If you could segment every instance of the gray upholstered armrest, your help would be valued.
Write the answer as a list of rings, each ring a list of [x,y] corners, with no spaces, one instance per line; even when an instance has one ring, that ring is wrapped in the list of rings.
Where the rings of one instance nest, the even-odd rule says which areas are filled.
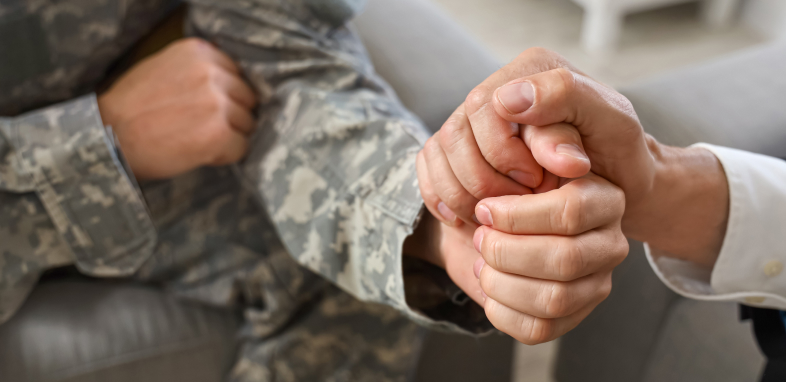
[[[665,74],[622,89],[621,92],[631,100],[646,130],[660,141],[667,144],[683,146],[701,141],[786,158],[786,53],[786,44],[781,42],[755,48],[718,60]]]

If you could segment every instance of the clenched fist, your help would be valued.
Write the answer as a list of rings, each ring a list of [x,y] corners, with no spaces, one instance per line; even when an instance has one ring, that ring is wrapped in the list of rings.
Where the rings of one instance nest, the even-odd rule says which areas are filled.
[[[104,124],[112,126],[118,137],[121,149],[136,177],[141,180],[168,178],[204,165],[225,165],[241,159],[247,150],[247,138],[255,128],[252,110],[256,104],[255,94],[243,80],[235,63],[226,55],[207,42],[196,38],[188,38],[174,42],[158,53],[137,64],[126,73],[105,93],[97,99]]]

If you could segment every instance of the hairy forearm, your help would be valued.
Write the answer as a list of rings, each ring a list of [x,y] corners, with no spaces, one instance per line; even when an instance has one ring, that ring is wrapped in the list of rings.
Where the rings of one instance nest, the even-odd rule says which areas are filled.
[[[717,259],[725,234],[729,211],[729,195],[727,179],[719,161],[712,153],[702,148],[681,148],[665,146],[648,137],[648,145],[655,159],[656,167],[653,187],[641,203],[629,206],[623,220],[623,230],[628,237],[648,243],[651,247],[665,251],[680,259],[687,260],[706,267],[712,267]]]

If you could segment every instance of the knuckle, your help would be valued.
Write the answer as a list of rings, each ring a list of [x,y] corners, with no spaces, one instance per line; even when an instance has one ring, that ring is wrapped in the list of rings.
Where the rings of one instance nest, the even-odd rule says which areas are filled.
[[[485,271],[481,273],[480,283],[481,287],[486,294],[490,296],[496,295],[497,290],[499,281],[497,272],[491,272]]]
[[[550,56],[554,53],[548,49],[538,46],[534,47],[532,47],[527,49],[519,55],[521,56],[526,57],[531,57]]]
[[[441,200],[452,210],[457,211],[473,203],[466,198],[465,191],[454,186],[448,186],[443,190]]]
[[[557,103],[564,104],[573,92],[576,86],[576,78],[574,73],[566,68],[562,67],[552,70],[551,83],[552,81],[553,91],[552,95]]]
[[[534,344],[538,344],[542,343],[547,342],[551,339],[552,333],[554,329],[554,321],[550,319],[545,319],[535,317],[537,318],[532,319],[528,325],[528,336],[529,343]]]
[[[601,300],[601,301],[606,299],[610,294],[612,290],[612,278],[610,273],[605,279],[601,285],[599,289],[599,293]]]
[[[434,143],[439,143],[441,147],[445,148],[448,151],[452,151],[455,145],[459,144],[462,138],[462,134],[460,133],[463,115],[452,114],[446,121],[441,128]]]
[[[191,74],[194,82],[204,85],[211,85],[210,89],[212,92],[212,85],[218,76],[220,69],[213,64],[209,62],[205,61],[194,61],[191,67]]]
[[[471,114],[475,111],[481,109],[488,101],[491,95],[481,87],[477,87],[470,91],[465,99],[465,104],[467,111]]]
[[[487,163],[488,163],[497,170],[502,173],[507,173],[508,171],[510,161],[507,160],[507,148],[502,145],[495,145],[488,148],[486,152],[482,152],[482,154]]]
[[[579,277],[585,265],[585,261],[583,251],[579,242],[568,238],[562,238],[556,248],[556,252],[554,256],[554,264],[555,273],[561,281],[567,281],[575,279]]]
[[[553,282],[544,288],[542,295],[542,304],[545,314],[549,317],[560,317],[564,316],[568,313],[570,306],[571,298],[569,290],[563,283]]]
[[[172,47],[192,52],[196,51],[201,48],[203,42],[201,39],[194,37],[187,37],[176,41],[172,43]]]
[[[624,214],[626,205],[626,199],[624,191],[620,188],[615,186],[614,185],[612,193],[612,198],[616,202],[612,204],[615,206],[615,215],[621,218]]]
[[[511,205],[507,204],[500,207],[498,204],[496,211],[500,212],[496,215],[501,215],[500,223],[499,223],[502,228],[507,227],[509,232],[521,232],[525,231],[525,227],[517,216],[519,214],[515,206],[519,204],[518,203]],[[495,221],[495,225],[497,224]]]
[[[477,199],[481,200],[490,197],[495,196],[492,192],[492,185],[487,176],[482,174],[474,174],[466,181],[470,184],[467,185],[467,192]]]
[[[204,95],[203,106],[203,111],[207,113],[215,118],[220,118],[223,122],[223,117],[214,117],[216,116],[223,115],[223,112],[227,104],[227,100],[222,96],[218,93],[210,91],[206,91]]]
[[[505,259],[505,244],[501,241],[497,240],[496,235],[491,231],[489,231],[484,238],[483,243],[484,257],[492,268],[502,271],[509,271]]]
[[[617,244],[616,248],[613,252],[615,260],[616,260],[614,266],[619,265],[623,261],[624,261],[628,254],[630,249],[629,244],[626,238],[622,232],[618,231],[616,240]]]
[[[557,231],[570,236],[576,235],[580,233],[585,221],[586,217],[584,210],[586,203],[586,196],[583,194],[573,194],[564,198],[564,203],[561,204],[562,210],[560,214],[554,214],[559,221],[559,225],[557,227]]]

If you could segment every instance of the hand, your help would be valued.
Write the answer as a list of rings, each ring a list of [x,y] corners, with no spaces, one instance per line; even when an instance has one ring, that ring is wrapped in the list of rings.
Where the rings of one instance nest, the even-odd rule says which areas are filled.
[[[709,267],[713,266],[722,245],[729,208],[728,186],[724,171],[716,157],[708,151],[700,148],[677,148],[664,146],[645,133],[631,104],[624,96],[573,68],[560,55],[541,49],[533,49],[525,52],[510,64],[493,75],[507,83],[498,88],[497,81],[486,81],[475,89],[468,99],[481,108],[490,105],[505,122],[523,125],[523,136],[538,162],[553,172],[558,171],[555,162],[561,153],[578,157],[585,151],[591,161],[592,171],[622,188],[626,195],[628,207],[623,220],[623,230],[629,237],[648,242],[651,247],[662,249],[678,257]],[[494,130],[493,126],[471,123],[475,136],[481,136]],[[542,69],[541,73],[532,73],[531,67]],[[494,149],[500,151],[509,150],[502,146]],[[501,165],[490,162],[495,169]]]
[[[567,61],[557,56],[542,57],[538,49],[526,52],[511,63],[492,75],[470,93],[463,104],[453,113],[438,133],[427,141],[421,158],[429,172],[435,191],[434,197],[425,199],[426,206],[434,216],[444,223],[454,225],[473,221],[474,207],[478,200],[489,197],[508,195],[520,195],[553,189],[558,177],[575,178],[586,174],[590,169],[590,163],[583,149],[582,140],[576,129],[567,124],[557,125],[546,131],[521,128],[518,123],[511,123],[500,116],[493,106],[491,97],[494,90],[514,77],[538,73],[553,67],[571,67]]]
[[[558,189],[541,194],[490,198],[480,201],[476,208],[476,216],[484,225],[477,229],[474,236],[474,247],[483,255],[474,265],[475,274],[479,279],[485,299],[483,304],[487,317],[495,327],[525,344],[535,344],[550,341],[564,334],[579,324],[611,291],[611,270],[622,262],[628,253],[628,244],[621,231],[620,225],[625,206],[625,196],[620,188],[594,174],[565,183]]]
[[[177,40],[158,53],[137,64],[126,73],[105,93],[97,99],[104,124],[112,126],[119,140],[120,147],[136,177],[142,179],[168,178],[204,165],[225,165],[241,159],[247,150],[247,138],[255,128],[252,110],[256,104],[256,97],[240,76],[238,68],[230,58],[207,42],[196,38]]]
[[[480,254],[473,246],[473,235],[478,225],[471,223],[458,226],[449,226],[442,224],[426,211],[412,236],[408,237],[404,244],[404,253],[409,256],[417,257],[444,269],[453,282],[478,304],[483,304],[483,299],[480,286],[473,272],[473,264],[480,258]]]

